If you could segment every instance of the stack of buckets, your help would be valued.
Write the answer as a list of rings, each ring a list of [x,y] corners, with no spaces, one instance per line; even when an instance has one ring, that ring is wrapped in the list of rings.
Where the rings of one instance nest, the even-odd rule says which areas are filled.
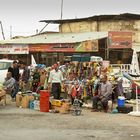
[[[49,112],[49,103],[50,91],[48,90],[40,90],[40,111],[43,112]]]
[[[121,96],[118,96],[118,107],[124,107],[125,103],[125,97]]]

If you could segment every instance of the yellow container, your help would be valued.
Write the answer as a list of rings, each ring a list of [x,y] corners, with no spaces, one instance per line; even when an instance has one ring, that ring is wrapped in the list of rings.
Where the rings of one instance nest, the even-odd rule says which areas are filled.
[[[62,101],[60,100],[53,99],[51,102],[52,105],[54,106],[58,106],[58,107],[62,106]]]

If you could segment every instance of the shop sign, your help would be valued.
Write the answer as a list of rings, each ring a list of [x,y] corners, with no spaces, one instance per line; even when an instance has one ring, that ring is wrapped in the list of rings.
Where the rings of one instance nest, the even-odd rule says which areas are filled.
[[[94,52],[98,51],[98,41],[87,41],[85,42],[80,43],[64,44],[48,44],[32,45],[29,46],[29,51],[32,52]]]
[[[109,31],[111,32],[108,32],[108,48],[132,48],[132,32],[128,32],[116,31],[117,32],[113,31]]]
[[[29,49],[28,45],[0,45],[0,54],[28,54],[29,53]]]
[[[75,48],[75,52],[97,52],[98,50],[98,40],[87,40],[89,41],[85,41],[81,43],[76,47]]]
[[[32,52],[73,52],[74,50],[74,45],[72,44],[40,44],[42,45],[38,44],[40,45],[30,45],[29,47],[29,51]]]

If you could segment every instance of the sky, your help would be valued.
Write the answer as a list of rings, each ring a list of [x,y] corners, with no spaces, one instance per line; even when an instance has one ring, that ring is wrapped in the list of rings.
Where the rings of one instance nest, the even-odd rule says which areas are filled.
[[[7,39],[11,37],[18,36],[26,36],[36,34],[36,30],[41,31],[46,24],[38,21],[42,20],[46,20],[61,19],[61,4],[62,0],[0,0],[0,20],[2,23],[5,38]],[[140,0],[63,0],[63,12],[62,19],[70,19],[88,17],[96,15],[111,14],[132,13],[136,14],[140,14]],[[58,25],[49,25],[43,30],[46,31],[58,31]],[[1,27],[0,29],[0,40],[2,40],[3,39],[1,31]]]

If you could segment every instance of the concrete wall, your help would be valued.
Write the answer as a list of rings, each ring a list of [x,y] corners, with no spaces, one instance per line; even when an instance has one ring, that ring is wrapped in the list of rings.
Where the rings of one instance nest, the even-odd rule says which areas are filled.
[[[95,22],[90,22],[84,21],[82,22],[77,22],[69,23],[65,23],[59,26],[60,33],[61,32],[65,33],[72,32],[73,33],[74,32],[78,33],[79,32],[87,32],[96,31],[97,27],[97,23]]]
[[[82,32],[86,32],[103,31],[130,31],[134,32],[133,41],[134,42],[140,42],[140,20],[128,20],[130,21],[126,20],[127,21],[122,20],[118,20],[112,21],[114,20],[110,20],[106,21],[87,21],[79,22],[65,23],[61,25],[60,25],[59,29],[61,30],[59,31],[64,33],[71,32],[77,32],[75,33]]]

